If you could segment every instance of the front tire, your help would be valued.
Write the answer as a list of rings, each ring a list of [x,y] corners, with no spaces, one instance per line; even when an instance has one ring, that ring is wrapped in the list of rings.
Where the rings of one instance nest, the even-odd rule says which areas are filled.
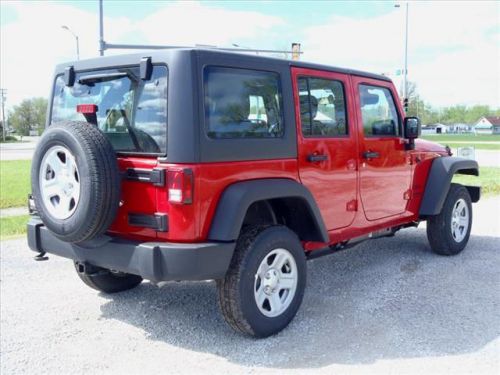
[[[277,333],[286,327],[296,315],[302,301],[306,282],[306,262],[303,248],[295,233],[283,226],[271,226],[256,225],[246,227],[238,239],[234,255],[229,269],[225,278],[217,281],[219,302],[220,308],[227,323],[236,331],[255,337],[266,337]]]
[[[430,217],[427,221],[427,236],[432,250],[436,253],[442,255],[455,255],[461,252],[465,247],[469,239],[472,223],[472,207],[470,195],[464,186],[457,184],[451,184],[449,191],[440,214]]]

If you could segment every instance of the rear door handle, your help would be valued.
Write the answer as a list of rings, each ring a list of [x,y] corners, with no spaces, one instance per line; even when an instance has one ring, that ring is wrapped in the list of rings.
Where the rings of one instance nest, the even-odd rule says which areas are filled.
[[[307,156],[307,160],[310,162],[319,162],[328,160],[328,156],[326,155],[311,154]]]
[[[380,156],[379,152],[367,151],[363,153],[363,158],[368,159],[370,159],[379,158]]]

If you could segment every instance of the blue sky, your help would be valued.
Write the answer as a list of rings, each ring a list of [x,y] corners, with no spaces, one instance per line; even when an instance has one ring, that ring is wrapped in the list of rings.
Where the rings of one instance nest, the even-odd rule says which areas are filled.
[[[361,1],[357,2],[349,1],[314,1],[293,1],[293,3],[285,5],[285,1],[263,1],[258,4],[254,1],[211,1],[210,5],[217,7],[222,7],[227,9],[245,11],[252,11],[257,8],[264,13],[282,17],[288,19],[292,25],[304,23],[304,19],[311,18],[319,22],[323,22],[327,19],[329,14],[335,13],[339,15],[358,17],[371,17],[387,13],[394,7],[395,2],[385,1]],[[129,1],[105,0],[104,5],[104,10],[107,15],[122,16],[129,17],[133,19],[139,19],[153,12],[159,7],[167,3],[171,3],[176,1],[141,1],[139,7],[135,1]],[[92,12],[97,11],[98,7],[98,1],[83,1],[60,1],[80,9]],[[1,15],[2,24],[15,21],[17,12],[11,8],[6,8]]]
[[[388,74],[399,84],[399,78],[393,74],[403,66],[404,12],[402,8],[394,8],[395,1],[343,2],[337,1],[121,1],[104,0],[105,26],[105,38],[107,42],[124,43],[184,45],[207,44],[227,47],[234,43],[256,48],[289,49],[292,42],[301,42],[304,53],[303,60]],[[410,1],[409,6],[410,11],[409,34],[409,79],[417,83],[418,93],[435,106],[486,104],[500,107],[500,2],[460,2]],[[76,58],[74,38],[60,27],[64,23],[79,35],[81,58],[97,56],[98,26],[98,1],[2,1],[0,5],[1,27],[0,60],[0,75],[2,86],[9,90],[9,106],[29,96],[47,95],[54,64]],[[33,56],[37,57],[37,67],[33,70]],[[126,53],[126,51],[110,51],[106,53]]]
[[[387,1],[314,1],[294,1],[290,3],[283,1],[263,1],[258,3],[254,1],[216,1],[204,2],[212,6],[237,11],[253,11],[257,9],[262,13],[286,19],[285,33],[291,38],[299,42],[302,35],[302,28],[307,22],[322,23],[326,22],[332,13],[341,16],[364,18],[368,18],[388,13],[393,10],[395,2]],[[138,20],[153,13],[167,3],[173,3],[177,1],[141,1],[139,6],[135,1],[104,0],[104,13],[110,17],[126,17],[134,20]],[[76,8],[91,12],[98,12],[98,1],[83,1],[61,1]],[[2,24],[7,24],[11,22],[15,22],[18,17],[17,11],[7,6],[5,10],[1,12]],[[274,48],[270,45],[260,45],[254,47],[269,48]]]

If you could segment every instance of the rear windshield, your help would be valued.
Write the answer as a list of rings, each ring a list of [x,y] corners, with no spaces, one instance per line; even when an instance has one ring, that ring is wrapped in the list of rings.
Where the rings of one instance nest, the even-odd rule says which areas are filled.
[[[98,71],[76,73],[75,85],[71,87],[66,86],[62,75],[56,78],[51,115],[51,123],[69,120],[85,121],[84,115],[77,112],[77,104],[97,104],[97,123],[99,128],[108,138],[116,151],[125,153],[166,154],[167,136],[167,68],[163,66],[154,66],[151,79],[146,81],[140,79],[139,67],[131,67]]]

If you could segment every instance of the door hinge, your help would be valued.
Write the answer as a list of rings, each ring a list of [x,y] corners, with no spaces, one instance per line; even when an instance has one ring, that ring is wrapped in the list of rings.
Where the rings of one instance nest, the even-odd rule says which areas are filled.
[[[346,210],[351,212],[353,211],[357,211],[358,209],[358,207],[357,200],[352,200],[348,202],[347,202],[346,206]]]

